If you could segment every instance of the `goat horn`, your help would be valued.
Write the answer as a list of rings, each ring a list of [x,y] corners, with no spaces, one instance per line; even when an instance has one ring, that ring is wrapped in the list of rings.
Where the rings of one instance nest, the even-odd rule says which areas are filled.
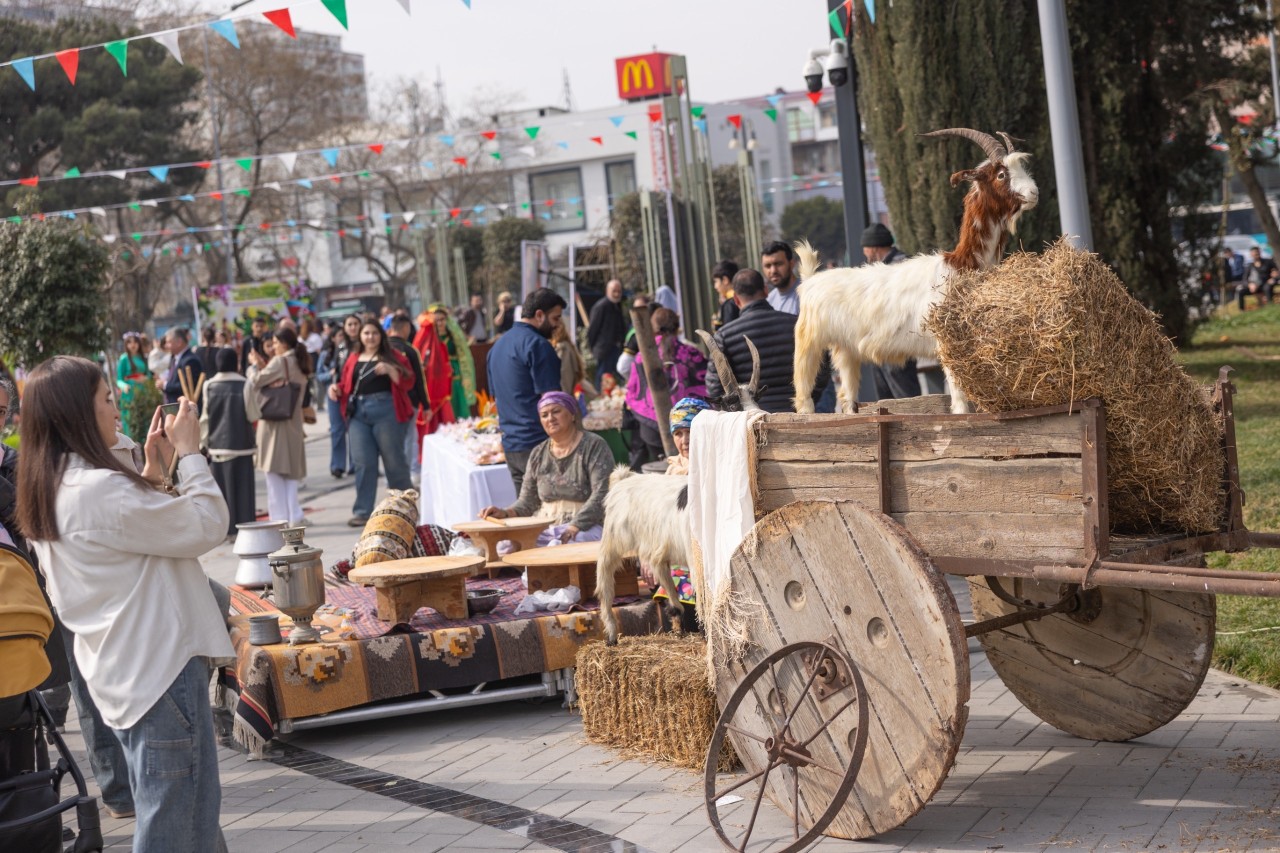
[[[991,135],[968,128],[948,128],[920,134],[920,136],[930,138],[940,138],[950,136],[965,138],[980,146],[991,162],[996,163],[1002,162],[1008,153],[1005,147]]]
[[[1005,144],[1005,148],[1007,149],[1006,154],[1014,153],[1016,149],[1013,138],[1003,131],[1000,131],[996,134],[1001,137]]]
[[[750,352],[752,361],[752,372],[748,388],[753,397],[758,393],[761,366],[760,355],[757,348],[748,336],[744,336],[744,340]]]
[[[735,394],[739,391],[736,377],[726,357],[711,335],[704,330],[698,329],[697,333],[706,346],[710,357],[714,364],[723,389],[726,395]]]

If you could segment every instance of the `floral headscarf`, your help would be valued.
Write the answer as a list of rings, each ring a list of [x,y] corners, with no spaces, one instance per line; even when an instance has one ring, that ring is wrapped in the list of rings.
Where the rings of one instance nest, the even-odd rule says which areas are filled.
[[[693,419],[701,412],[712,408],[705,400],[694,397],[685,397],[678,401],[671,409],[669,418],[670,424],[670,430],[673,434],[679,429],[690,429]]]
[[[473,406],[477,403],[474,364],[466,335],[445,305],[441,303],[434,303],[427,307],[428,321],[434,324],[434,313],[443,312],[447,318],[447,331],[456,351],[459,363],[463,385],[466,395],[468,404]]]

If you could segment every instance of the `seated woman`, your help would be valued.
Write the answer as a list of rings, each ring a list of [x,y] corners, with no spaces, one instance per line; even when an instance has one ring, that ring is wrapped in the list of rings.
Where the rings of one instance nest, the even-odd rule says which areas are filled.
[[[611,450],[603,438],[582,429],[580,410],[573,398],[561,391],[550,391],[541,396],[538,405],[540,421],[549,438],[531,452],[519,497],[515,504],[505,508],[490,506],[481,511],[480,518],[502,518],[531,516],[550,519],[553,523],[538,539],[538,545],[543,546],[554,540],[569,542],[597,541],[601,538],[605,499],[614,462]]]

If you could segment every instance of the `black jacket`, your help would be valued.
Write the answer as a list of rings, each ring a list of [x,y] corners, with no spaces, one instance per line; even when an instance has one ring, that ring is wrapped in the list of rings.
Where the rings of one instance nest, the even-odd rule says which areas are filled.
[[[605,357],[612,351],[620,351],[628,329],[628,324],[620,303],[613,302],[606,297],[602,297],[592,307],[589,318],[588,345],[598,360]]]
[[[407,358],[414,373],[414,387],[407,392],[410,403],[419,407],[430,409],[431,405],[426,388],[424,373],[420,355],[411,343],[401,338],[388,336],[388,340],[393,348]]]
[[[745,384],[750,380],[752,365],[750,352],[743,338],[749,337],[760,353],[761,373],[760,382],[766,389],[756,402],[767,412],[793,412],[794,385],[793,380],[796,315],[777,311],[764,298],[743,306],[739,318],[724,325],[715,335],[715,340],[725,354],[739,383]],[[812,391],[815,403],[830,381],[830,369],[825,359]],[[724,393],[716,371],[708,369],[706,386],[709,396],[715,399]]]
[[[190,381],[194,391],[194,386],[204,373],[202,362],[194,351],[188,348],[179,355],[176,360],[172,360],[173,367],[163,390],[166,403],[175,403],[183,394],[182,381],[179,377],[184,368],[190,368]],[[198,398],[195,402],[200,406],[200,402]]]
[[[238,451],[252,449],[255,445],[255,435],[248,419],[244,397],[246,379],[236,374],[235,378],[207,379],[203,394],[208,422],[207,448],[211,451]]]

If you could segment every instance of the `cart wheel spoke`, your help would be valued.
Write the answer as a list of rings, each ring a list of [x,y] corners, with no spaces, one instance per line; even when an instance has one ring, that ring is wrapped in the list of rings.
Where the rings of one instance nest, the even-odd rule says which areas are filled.
[[[843,713],[859,701],[860,696],[856,695],[843,705],[833,714],[823,722],[822,726],[808,738],[800,743],[800,747],[806,747],[818,737]]]
[[[797,839],[800,837],[800,811],[801,805],[799,793],[799,773],[798,768],[792,767],[792,779],[793,783],[792,788],[793,818],[793,837]]]
[[[769,775],[777,764],[771,762],[765,771],[761,780],[759,789],[756,797],[751,816],[745,831],[742,842],[738,849],[740,853],[744,853],[746,847],[749,842],[763,799],[766,790]]]
[[[722,797],[744,786],[766,774],[776,763],[771,762],[765,768],[742,779],[736,782],[728,788],[715,792],[715,799],[718,800]]]
[[[760,743],[766,743],[767,739],[733,725],[726,724],[726,730]]]

